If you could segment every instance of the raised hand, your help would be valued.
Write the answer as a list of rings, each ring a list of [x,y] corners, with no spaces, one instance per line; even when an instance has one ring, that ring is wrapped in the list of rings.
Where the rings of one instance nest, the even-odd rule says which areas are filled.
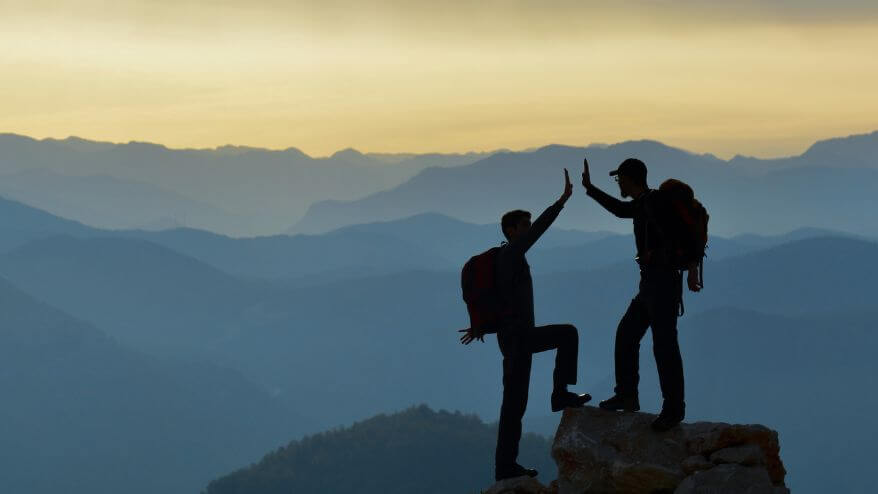
[[[463,329],[458,331],[464,333],[460,338],[461,343],[465,345],[469,344],[476,339],[484,343],[484,333],[476,329],[471,328]]]
[[[565,187],[560,199],[561,202],[564,203],[567,201],[572,194],[573,187],[569,177],[569,172],[565,167],[564,171],[565,181]]]
[[[582,185],[587,189],[591,187],[590,172],[588,163],[587,158],[583,158],[583,162]]]

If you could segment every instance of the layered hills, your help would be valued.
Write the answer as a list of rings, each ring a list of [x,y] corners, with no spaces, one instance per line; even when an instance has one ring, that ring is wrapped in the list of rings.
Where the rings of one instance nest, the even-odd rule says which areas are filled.
[[[711,220],[712,231],[727,235],[743,233],[771,233],[804,227],[820,227],[876,235],[876,228],[869,215],[875,208],[873,191],[878,189],[878,133],[817,143],[806,154],[786,159],[781,167],[772,160],[720,160],[710,155],[698,155],[653,141],[634,141],[605,146],[576,147],[548,146],[531,152],[498,153],[465,167],[450,169],[427,169],[397,187],[354,201],[329,200],[313,204],[304,218],[292,228],[297,232],[319,232],[346,225],[399,218],[425,212],[437,212],[476,223],[494,222],[508,209],[521,208],[537,212],[546,207],[562,188],[562,168],[569,168],[575,180],[581,168],[584,155],[589,159],[595,184],[609,191],[617,189],[606,174],[628,156],[640,158],[648,165],[651,184],[657,185],[667,178],[680,178],[693,185],[709,210],[724,212]],[[591,230],[618,230],[619,224],[588,200],[571,201],[558,226]]]
[[[259,462],[218,479],[208,485],[205,494],[225,494],[307,492],[357,493],[374,492],[407,494],[414,492],[425,493],[472,492],[474,486],[489,485],[493,475],[492,459],[496,436],[496,425],[485,424],[476,416],[432,410],[422,405],[389,415],[382,414],[347,427],[309,436],[293,442],[268,454]],[[554,478],[556,469],[548,454],[550,441],[540,436],[525,434],[521,442],[521,460],[537,467],[544,479]]]
[[[90,225],[108,228],[143,228],[158,229],[179,226],[196,227],[238,236],[274,233],[282,230],[302,215],[310,203],[327,198],[353,199],[397,185],[424,168],[462,166],[473,162],[491,153],[397,155],[365,154],[346,149],[328,157],[311,157],[294,148],[279,150],[229,146],[212,149],[172,149],[156,144],[137,142],[118,144],[89,141],[77,138],[37,140],[13,134],[0,134],[0,194]]]
[[[467,257],[499,243],[498,214],[512,205],[538,212],[560,192],[561,166],[576,170],[584,149],[554,146],[530,152],[435,159],[440,168],[410,162],[395,188],[346,195],[337,215],[315,220],[313,232],[236,239],[224,215],[218,232],[185,228],[163,230],[97,229],[85,214],[71,221],[14,201],[0,199],[0,319],[5,317],[2,332],[4,423],[10,425],[0,450],[3,492],[190,492],[245,466],[282,444],[290,444],[276,455],[299,471],[352,440],[352,435],[314,434],[341,426],[355,435],[364,418],[420,403],[495,420],[500,400],[500,358],[494,341],[462,348],[456,330],[468,325],[459,287],[459,268]],[[874,237],[871,135],[818,144],[799,160],[771,167],[690,154],[647,141],[586,149],[598,177],[628,153],[646,156],[654,173],[689,177],[710,208],[712,232],[703,294],[686,294],[686,315],[679,321],[691,419],[770,423],[782,436],[788,484],[795,492],[869,491],[868,439],[877,434],[867,413],[876,400],[872,385],[875,312],[870,282],[878,273],[878,247]],[[600,398],[611,390],[613,331],[638,283],[629,224],[603,214],[580,197],[528,255],[534,273],[538,323],[571,322],[581,330],[579,388]],[[292,151],[262,153],[245,149],[177,151],[136,144],[122,146],[75,141],[25,141],[3,138],[22,145],[2,158],[3,173],[28,174],[37,155],[51,175],[71,175],[73,182],[103,175],[108,191],[125,182],[164,188],[153,163],[171,156],[182,187],[171,192],[189,200],[219,200],[209,170],[231,185],[241,159],[270,161],[278,170],[303,157]],[[551,435],[558,422],[547,410],[552,356],[535,357],[527,426]],[[326,168],[397,166],[417,157],[365,156],[347,152],[320,162]],[[642,403],[647,411],[659,407],[648,339],[642,351]],[[471,417],[437,414],[437,422],[461,420],[487,444],[491,428]],[[446,433],[448,460],[470,446],[490,458],[490,451]],[[254,228],[263,232],[295,220],[292,208]],[[280,188],[266,190],[266,201],[230,214],[275,207]],[[262,185],[248,183],[242,190],[251,195]],[[229,478],[263,475],[246,469]],[[286,186],[298,180],[278,176],[271,177]],[[114,213],[125,219],[126,201]],[[491,460],[471,459],[489,470]],[[404,444],[404,436],[381,436]],[[203,195],[190,198],[188,186]],[[484,188],[486,176],[498,182]]]
[[[210,364],[157,358],[121,345],[93,326],[44,304],[0,279],[0,392],[4,396],[0,414],[4,437],[0,449],[0,492],[50,493],[59,491],[80,493],[157,492],[177,493],[192,492],[223,472],[257,458],[260,453],[281,443],[281,438],[299,434],[310,428],[307,421],[282,405],[267,392],[235,371]]]
[[[726,212],[714,219],[715,231],[725,235],[755,232],[769,234],[805,227],[819,227],[875,235],[868,218],[877,171],[878,132],[819,141],[799,155],[769,160],[740,156],[725,161],[708,154],[697,154],[649,140],[623,142],[611,145],[569,146],[550,145],[536,150],[456,154],[386,155],[345,150],[323,158],[311,157],[294,148],[279,151],[231,146],[200,150],[178,150],[147,143],[110,144],[73,138],[36,140],[11,134],[0,135],[0,194],[94,226],[117,229],[191,227],[235,236],[266,235],[289,231],[296,233],[324,233],[344,226],[398,219],[422,213],[440,213],[474,223],[494,223],[504,211],[516,207],[540,211],[560,189],[561,168],[568,167],[576,179],[584,155],[590,158],[598,185],[613,188],[605,173],[627,157],[639,157],[649,165],[654,185],[668,177],[682,178],[696,186],[709,208]],[[576,213],[560,220],[566,228],[619,231],[618,225],[587,207],[571,204]]]

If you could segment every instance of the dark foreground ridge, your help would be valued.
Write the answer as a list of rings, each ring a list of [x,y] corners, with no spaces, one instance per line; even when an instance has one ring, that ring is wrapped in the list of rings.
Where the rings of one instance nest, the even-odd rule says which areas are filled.
[[[743,425],[707,422],[685,423],[666,432],[656,433],[649,426],[655,418],[653,414],[608,412],[594,407],[565,410],[552,447],[552,455],[558,465],[559,477],[547,487],[530,478],[511,479],[495,484],[483,494],[560,494],[615,493],[646,494],[657,493],[692,494],[789,494],[784,482],[786,472],[779,455],[778,433],[761,425]]]
[[[423,405],[388,415],[382,414],[346,427],[304,437],[270,453],[257,463],[211,482],[203,494],[445,494],[457,492],[472,494],[477,486],[487,485],[493,477],[492,459],[497,435],[497,424],[485,424],[477,416],[432,410]],[[549,481],[556,476],[554,465],[548,455],[551,444],[546,437],[526,433],[521,442],[522,461],[541,470]]]

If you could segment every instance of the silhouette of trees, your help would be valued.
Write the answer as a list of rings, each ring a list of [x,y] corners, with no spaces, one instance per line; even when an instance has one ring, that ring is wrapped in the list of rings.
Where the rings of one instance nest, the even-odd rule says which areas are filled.
[[[474,492],[493,483],[493,460],[496,437],[496,424],[483,424],[475,415],[430,410],[425,404],[391,415],[380,415],[347,427],[312,435],[290,443],[267,455],[258,463],[211,482],[205,494],[262,494],[301,493],[423,493]],[[521,441],[522,461],[539,469],[543,479],[555,479],[556,471],[550,455],[550,441],[542,436],[527,433]]]

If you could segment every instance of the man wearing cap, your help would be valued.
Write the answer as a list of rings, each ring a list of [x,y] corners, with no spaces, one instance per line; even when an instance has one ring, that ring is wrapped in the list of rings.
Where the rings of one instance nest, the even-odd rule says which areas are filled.
[[[628,158],[609,174],[617,180],[621,196],[632,200],[622,201],[610,196],[591,183],[588,161],[584,160],[582,183],[588,195],[616,217],[632,219],[640,274],[639,291],[630,304],[617,329],[615,341],[615,395],[599,404],[602,409],[613,410],[638,411],[639,356],[640,342],[648,328],[652,327],[653,345],[663,399],[662,411],[651,426],[658,431],[668,430],[683,420],[685,412],[683,368],[677,337],[678,305],[682,299],[682,274],[671,265],[666,247],[668,242],[663,236],[660,218],[667,218],[670,204],[662,191],[650,189],[647,184],[647,168],[639,159]],[[700,291],[696,269],[690,269],[687,281],[691,291]]]

